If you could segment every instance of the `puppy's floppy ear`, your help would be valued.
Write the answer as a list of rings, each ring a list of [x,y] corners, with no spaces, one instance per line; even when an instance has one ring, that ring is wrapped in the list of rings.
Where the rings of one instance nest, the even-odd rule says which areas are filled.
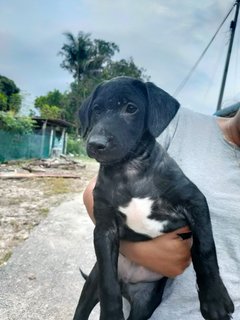
[[[158,87],[150,82],[146,82],[146,86],[148,98],[148,111],[147,109],[148,117],[147,122],[148,128],[151,134],[155,137],[159,136],[162,131],[166,128],[177,112],[180,106],[179,102],[163,90]]]
[[[88,133],[90,129],[90,125],[91,119],[90,121],[91,113],[91,105],[93,100],[96,96],[100,89],[106,81],[104,81],[96,86],[95,88],[88,98],[84,101],[80,107],[79,112],[80,127],[79,132],[80,130],[80,134],[84,139]]]
[[[80,130],[80,135],[84,138],[85,138],[88,132],[90,124],[90,107],[92,99],[92,95],[90,95],[82,104],[80,107],[79,112],[80,127],[79,132]]]

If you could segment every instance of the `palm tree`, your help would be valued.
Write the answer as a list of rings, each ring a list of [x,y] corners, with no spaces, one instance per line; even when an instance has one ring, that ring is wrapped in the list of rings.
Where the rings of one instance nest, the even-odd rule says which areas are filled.
[[[85,73],[86,65],[89,59],[90,53],[92,50],[92,44],[90,38],[90,34],[81,32],[79,32],[77,38],[71,32],[66,32],[63,34],[67,37],[67,42],[63,45],[58,55],[63,55],[64,59],[60,65],[60,66],[68,71],[73,74],[74,80],[75,78],[79,84],[83,77]]]
[[[67,42],[63,45],[59,54],[65,58],[61,64],[61,67],[67,70],[72,73],[74,78],[79,85],[86,77],[95,76],[102,72],[105,63],[110,60],[114,53],[119,50],[118,46],[115,43],[107,42],[103,40],[95,39],[93,42],[90,38],[91,34],[82,32],[80,31],[76,38],[72,33],[68,32],[63,33],[67,37]]]

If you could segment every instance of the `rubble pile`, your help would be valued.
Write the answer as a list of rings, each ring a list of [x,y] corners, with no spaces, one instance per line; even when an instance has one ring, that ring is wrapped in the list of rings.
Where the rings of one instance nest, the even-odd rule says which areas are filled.
[[[14,178],[47,177],[51,177],[80,178],[79,171],[87,166],[80,161],[64,155],[62,155],[58,158],[40,159],[36,159],[29,161],[10,161],[6,163],[0,165],[0,178]]]

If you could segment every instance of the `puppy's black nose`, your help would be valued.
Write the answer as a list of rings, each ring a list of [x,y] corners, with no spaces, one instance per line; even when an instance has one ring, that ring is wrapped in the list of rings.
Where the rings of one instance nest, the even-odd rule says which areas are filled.
[[[87,150],[89,155],[92,156],[96,155],[96,154],[100,153],[106,149],[108,142],[107,138],[103,136],[91,136],[87,143]]]

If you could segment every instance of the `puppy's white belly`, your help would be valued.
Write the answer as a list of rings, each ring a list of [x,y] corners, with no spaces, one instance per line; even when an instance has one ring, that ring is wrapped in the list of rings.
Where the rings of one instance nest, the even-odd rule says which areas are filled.
[[[146,268],[142,266],[138,265],[133,262],[132,262],[125,257],[123,255],[119,254],[118,265],[118,271],[119,279],[127,283],[149,282],[155,281],[161,279],[163,276],[160,274],[153,272]]]
[[[132,198],[130,202],[125,206],[121,206],[117,209],[126,216],[126,223],[128,227],[138,233],[142,234],[147,235],[153,238],[163,234],[164,228],[168,223],[168,221],[159,221],[154,219],[150,219],[149,216],[151,215],[152,207],[154,200],[147,198]]]

